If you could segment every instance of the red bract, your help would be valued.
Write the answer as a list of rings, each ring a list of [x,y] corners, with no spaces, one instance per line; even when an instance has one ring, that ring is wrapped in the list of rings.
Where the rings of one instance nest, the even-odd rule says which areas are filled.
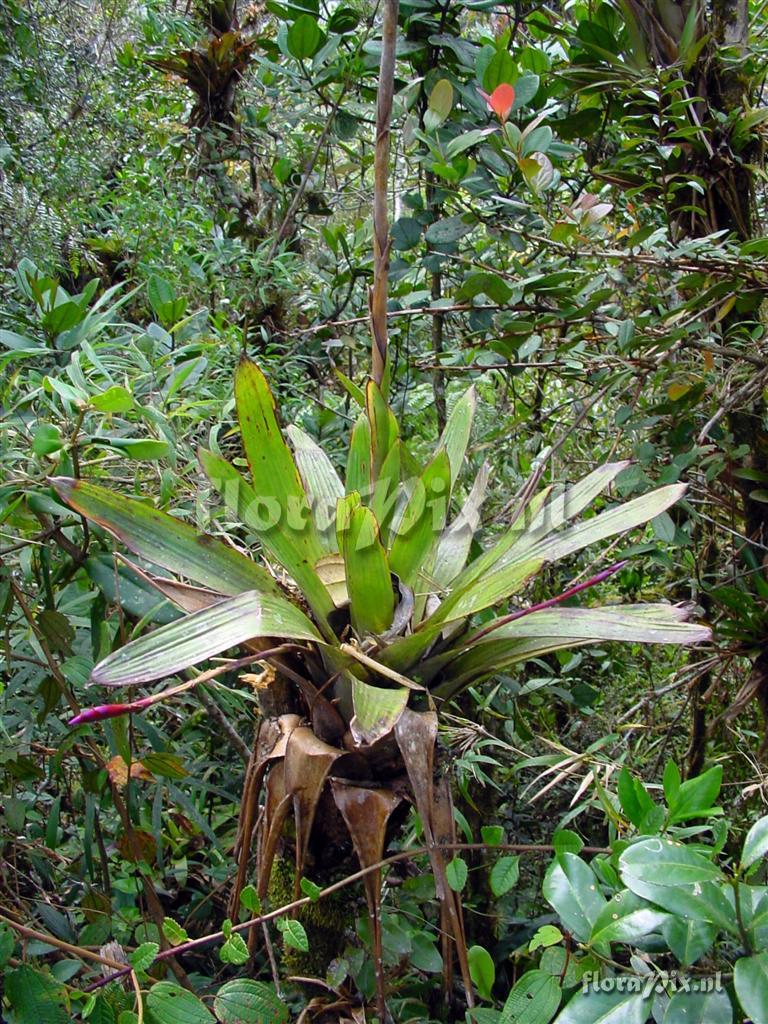
[[[100,721],[106,719],[123,715],[132,710],[132,705],[128,704],[112,704],[108,705],[101,705],[95,706],[85,709],[68,721],[71,728],[72,727],[89,722]]]

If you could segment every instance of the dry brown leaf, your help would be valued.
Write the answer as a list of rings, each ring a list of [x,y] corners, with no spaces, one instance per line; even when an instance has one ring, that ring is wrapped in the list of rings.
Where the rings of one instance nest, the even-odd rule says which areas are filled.
[[[332,765],[344,753],[319,739],[309,727],[300,726],[291,732],[287,744],[284,762],[286,792],[292,796],[296,833],[296,888],[297,894],[318,801]]]
[[[382,861],[387,825],[391,815],[401,802],[401,797],[388,789],[370,789],[348,784],[338,779],[332,779],[331,784],[334,800],[342,815],[351,837],[361,868],[367,868]],[[384,1020],[385,1012],[380,906],[381,898],[381,870],[368,872],[363,880],[373,928],[373,947],[377,989],[379,1015]]]
[[[105,766],[112,783],[122,788],[127,785],[129,778],[147,781],[151,781],[155,778],[150,771],[139,761],[133,761],[130,766],[130,772],[128,766],[121,755],[116,755],[107,762]]]

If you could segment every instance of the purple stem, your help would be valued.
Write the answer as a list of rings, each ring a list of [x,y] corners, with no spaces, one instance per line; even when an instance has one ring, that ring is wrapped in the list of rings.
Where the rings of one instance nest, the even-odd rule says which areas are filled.
[[[472,636],[466,641],[467,645],[476,643],[480,639],[504,625],[523,617],[556,605],[587,589],[605,581],[628,564],[628,560],[625,559],[605,569],[581,583],[575,585],[556,596],[525,609],[520,609],[496,620],[487,627]]]

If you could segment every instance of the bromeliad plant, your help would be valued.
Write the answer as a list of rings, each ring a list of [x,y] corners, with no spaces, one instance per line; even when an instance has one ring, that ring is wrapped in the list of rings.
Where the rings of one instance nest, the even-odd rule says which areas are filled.
[[[508,605],[546,565],[651,520],[680,498],[685,485],[669,485],[580,521],[574,521],[611,483],[627,463],[605,464],[571,487],[543,490],[522,500],[509,527],[476,559],[467,562],[490,472],[483,466],[457,516],[450,516],[451,502],[467,448],[476,401],[472,388],[456,402],[432,459],[419,466],[402,442],[397,420],[375,381],[356,393],[362,408],[352,431],[345,482],[316,443],[296,426],[281,432],[270,386],[257,365],[244,359],[235,374],[236,404],[250,481],[220,455],[203,449],[199,458],[206,475],[236,517],[260,542],[263,562],[139,501],[81,480],[56,478],[56,492],[75,510],[107,530],[144,561],[166,569],[175,577],[143,576],[187,615],[134,640],[95,666],[92,681],[110,687],[149,683],[243,646],[270,665],[261,678],[264,715],[247,778],[239,834],[239,872],[233,907],[245,882],[262,785],[266,778],[258,841],[258,889],[263,898],[290,809],[295,819],[295,877],[297,887],[308,864],[321,875],[353,852],[365,868],[378,862],[408,800],[418,809],[441,903],[444,962],[450,969],[453,941],[469,1000],[471,992],[459,899],[447,883],[441,844],[455,842],[449,785],[434,778],[438,707],[486,677],[549,651],[608,640],[687,645],[709,637],[706,626],[687,623],[688,608],[666,604],[565,608],[560,601],[609,577],[616,565],[538,606]],[[379,879],[373,871],[366,881],[377,958],[380,953]],[[77,722],[151,704],[146,698],[131,705],[108,706],[83,713]]]

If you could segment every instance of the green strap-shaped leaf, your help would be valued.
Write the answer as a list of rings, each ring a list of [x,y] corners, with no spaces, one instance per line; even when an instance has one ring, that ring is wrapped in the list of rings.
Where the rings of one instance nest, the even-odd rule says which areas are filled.
[[[251,591],[223,601],[142,636],[110,655],[95,667],[91,677],[94,682],[110,686],[132,685],[150,681],[171,675],[254,638],[267,637],[308,641],[320,641],[320,635],[305,614],[285,598],[259,594]]]
[[[414,586],[428,563],[431,551],[436,547],[445,524],[450,494],[450,464],[446,451],[442,448],[426,467],[418,480],[397,526],[390,550],[390,564],[392,569],[406,585]]]
[[[563,638],[667,644],[691,644],[709,640],[712,631],[703,624],[686,622],[689,612],[685,606],[660,604],[641,604],[598,608],[574,608],[562,607],[546,609],[522,617],[498,628],[489,635],[489,640],[555,636]]]
[[[378,524],[372,511],[361,506],[358,494],[352,494],[339,504],[339,544],[344,558],[347,590],[350,602],[353,627],[361,638],[368,633],[384,633],[391,625],[394,612],[394,596],[389,565],[386,554],[380,540]]]
[[[604,491],[629,464],[626,460],[602,465],[572,486],[566,488],[549,498],[532,520],[528,529],[531,534],[543,531],[550,533],[558,529],[569,520],[574,518],[592,503],[596,497]]]
[[[265,594],[279,594],[279,588],[265,569],[223,542],[210,536],[198,533],[190,526],[141,502],[85,481],[59,477],[51,481],[59,496],[75,510],[107,530],[138,556],[225,595],[232,596],[245,591],[257,590]]]
[[[453,407],[447,421],[438,445],[438,450],[443,447],[448,455],[450,464],[451,490],[455,484],[463,464],[470,436],[477,403],[476,389],[472,385],[458,400]]]
[[[286,431],[294,449],[296,463],[308,497],[311,503],[312,512],[321,545],[325,554],[331,554],[338,551],[335,526],[337,501],[344,496],[344,487],[332,463],[321,447],[307,434],[296,426],[289,426]]]
[[[371,431],[371,476],[373,483],[377,480],[385,459],[399,435],[399,429],[396,417],[388,405],[379,387],[373,380],[369,380],[366,389],[366,408]]]
[[[546,488],[530,499],[517,519],[492,547],[485,551],[468,565],[453,582],[452,592],[464,592],[476,581],[498,566],[502,558],[520,539],[526,532],[530,523],[537,514],[550,494],[551,488]]]
[[[487,586],[481,580],[465,594],[457,590],[447,597],[433,614],[419,626],[418,630],[408,636],[397,639],[379,653],[378,659],[389,668],[408,674],[418,665],[425,653],[448,623],[465,618],[521,589],[529,579],[541,569],[541,562],[512,566],[504,572],[489,578]]]
[[[270,553],[290,575],[302,591],[314,614],[329,639],[331,635],[327,633],[327,617],[333,608],[331,596],[321,581],[314,567],[323,556],[316,533],[302,539],[301,533],[284,529],[281,520],[282,513],[277,499],[260,496],[232,465],[219,456],[201,449],[199,456],[202,467],[216,490],[237,518],[252,530]]]
[[[520,591],[527,581],[542,569],[543,559],[532,559],[514,563],[486,574],[464,591],[457,584],[453,591],[432,616],[435,621],[445,622],[465,617],[492,606]]]
[[[254,495],[272,510],[271,519],[277,514],[278,521],[265,532],[271,534],[279,533],[290,539],[297,555],[313,565],[325,554],[310,514],[307,495],[291,452],[278,424],[274,398],[264,375],[256,364],[248,360],[241,360],[235,375],[235,394],[243,444],[251,475]]]
[[[459,514],[446,529],[440,538],[434,560],[434,569],[432,575],[434,583],[443,588],[453,581],[465,565],[473,538],[480,524],[480,510],[485,499],[490,471],[490,465],[486,462],[478,473],[472,488]]]
[[[400,481],[401,473],[401,443],[397,439],[390,449],[383,463],[374,487],[370,506],[379,525],[383,536],[387,538],[390,524],[397,512],[401,495]]]
[[[685,492],[686,484],[674,484],[657,489],[568,528],[555,536],[542,536],[529,545],[524,537],[502,560],[502,564],[507,564],[520,558],[540,557],[549,562],[563,558],[597,542],[625,532],[649,521],[677,502]]]
[[[346,470],[346,493],[350,494],[356,491],[365,499],[371,495],[371,429],[366,412],[361,414],[356,421],[352,431]]]
[[[616,462],[599,467],[576,484],[553,496],[550,488],[545,488],[530,500],[509,531],[491,548],[468,566],[455,581],[454,589],[461,590],[488,572],[528,556],[535,557],[539,552],[532,553],[533,547],[585,509],[616,477],[626,466],[626,462]],[[552,554],[547,560],[556,557]]]
[[[468,685],[499,671],[558,650],[575,648],[602,640],[684,644],[696,643],[709,638],[709,628],[698,624],[684,622],[685,610],[678,606],[658,605],[591,609],[556,609],[568,613],[568,620],[549,618],[552,627],[549,633],[538,632],[542,622],[529,624],[545,612],[534,613],[500,628],[478,643],[461,650],[461,640],[457,642],[453,652],[448,651],[428,660],[420,667],[419,680],[426,685],[439,676],[441,681],[434,690],[435,694],[446,699],[453,696]],[[624,621],[623,615],[628,612],[632,622]]]

